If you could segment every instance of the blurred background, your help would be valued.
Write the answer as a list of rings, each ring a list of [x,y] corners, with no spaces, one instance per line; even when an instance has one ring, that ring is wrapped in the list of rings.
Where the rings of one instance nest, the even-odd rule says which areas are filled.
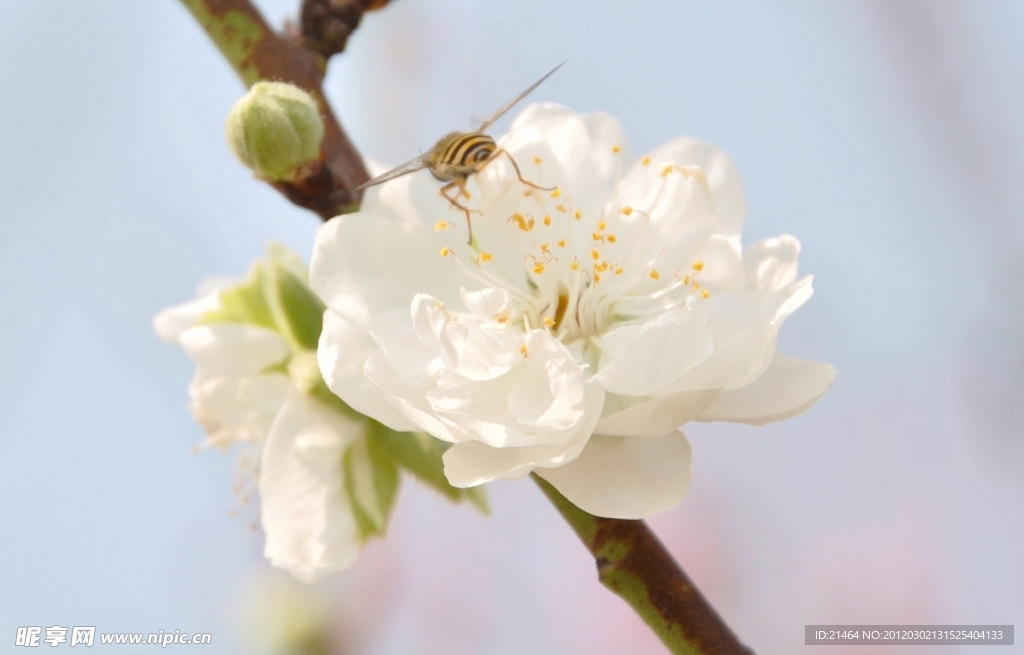
[[[802,272],[815,274],[816,295],[782,330],[779,351],[833,363],[841,372],[833,389],[810,413],[766,428],[693,424],[694,484],[687,500],[650,523],[742,639],[760,653],[802,653],[805,623],[1024,623],[1024,3],[970,1],[726,3],[498,0],[395,0],[388,9],[368,15],[344,54],[332,60],[326,92],[363,155],[390,164],[407,160],[451,129],[464,129],[565,58],[570,61],[532,97],[619,116],[639,153],[682,133],[716,142],[732,154],[745,178],[750,210],[745,241],[791,232],[803,241]],[[261,629],[325,635],[335,654],[662,654],[663,647],[621,601],[600,587],[584,549],[530,482],[491,484],[493,516],[487,520],[407,481],[386,541],[372,544],[350,573],[310,589],[295,585],[264,563],[255,502],[240,508],[230,489],[234,457],[191,450],[204,436],[185,408],[192,365],[182,351],[158,341],[149,322],[158,309],[189,299],[203,277],[241,274],[273,239],[308,256],[319,219],[292,206],[234,162],[223,140],[224,118],[244,89],[185,9],[176,0],[4,0],[0,5],[0,590],[0,644],[12,645],[16,626],[95,625],[100,632],[211,632],[211,654],[274,651]],[[275,26],[296,13],[297,0],[262,0],[257,3]],[[922,652],[911,647],[874,647],[841,653]]]

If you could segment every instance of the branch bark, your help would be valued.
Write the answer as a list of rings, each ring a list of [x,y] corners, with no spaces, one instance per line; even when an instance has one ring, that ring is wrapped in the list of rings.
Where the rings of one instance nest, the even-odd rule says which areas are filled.
[[[754,655],[752,651],[740,642],[649,528],[644,521],[601,518],[584,512],[559,493],[552,485],[535,474],[531,474],[534,480],[595,558],[599,580],[607,588],[627,602],[658,636],[671,652],[678,655]]]
[[[342,213],[358,208],[363,193],[356,188],[370,178],[361,158],[332,111],[322,88],[328,57],[300,45],[300,41],[315,39],[315,35],[300,35],[294,39],[274,32],[249,0],[181,0],[193,15],[247,87],[261,80],[285,81],[302,87],[317,100],[324,118],[325,131],[320,162],[310,167],[307,175],[293,182],[272,182],[273,186],[295,204],[315,212],[325,220]],[[352,1],[347,9],[351,30],[357,25],[363,11],[381,6],[383,2]]]

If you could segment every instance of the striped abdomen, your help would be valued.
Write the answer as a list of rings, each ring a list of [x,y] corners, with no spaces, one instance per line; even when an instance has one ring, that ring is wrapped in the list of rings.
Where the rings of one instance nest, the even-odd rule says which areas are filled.
[[[439,180],[448,181],[465,178],[473,173],[490,158],[497,148],[493,138],[482,132],[453,133],[446,136],[437,143],[428,155],[428,162],[431,173]]]

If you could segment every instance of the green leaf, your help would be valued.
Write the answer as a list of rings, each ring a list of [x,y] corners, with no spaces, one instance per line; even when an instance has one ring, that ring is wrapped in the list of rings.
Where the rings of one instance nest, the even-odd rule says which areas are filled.
[[[397,432],[375,421],[371,421],[367,433],[369,441],[377,444],[380,449],[397,464],[421,481],[453,502],[468,501],[484,514],[489,516],[490,510],[485,490],[483,486],[465,489],[452,486],[444,475],[443,454],[451,445],[423,433]]]
[[[365,436],[356,440],[346,451],[343,457],[343,467],[345,486],[361,535],[364,540],[372,536],[385,534],[389,518],[396,498],[400,480],[398,469],[373,441]]]

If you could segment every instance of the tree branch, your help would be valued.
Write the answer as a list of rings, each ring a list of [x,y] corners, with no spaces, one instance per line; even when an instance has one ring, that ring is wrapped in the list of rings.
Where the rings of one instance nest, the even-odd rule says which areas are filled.
[[[649,528],[644,521],[611,519],[593,516],[576,507],[547,482],[535,474],[531,476],[595,558],[600,582],[611,591],[625,600],[659,637],[672,653],[679,655],[754,655],[736,637]]]
[[[321,89],[329,58],[298,43],[320,43],[314,29],[319,23],[310,21],[311,32],[294,39],[275,33],[249,0],[182,0],[248,88],[260,80],[286,81],[303,88],[318,101],[324,120],[325,130],[320,161],[309,168],[306,175],[292,182],[271,182],[273,186],[294,203],[315,212],[325,220],[358,207],[363,193],[356,188],[370,178],[361,158],[334,115]],[[386,2],[367,0],[352,0],[343,3],[333,2],[344,6],[344,13],[350,33],[358,23],[363,11],[381,6]],[[341,50],[324,49],[328,55]],[[336,38],[332,43],[335,47],[340,44]],[[307,0],[306,5],[319,4]]]

